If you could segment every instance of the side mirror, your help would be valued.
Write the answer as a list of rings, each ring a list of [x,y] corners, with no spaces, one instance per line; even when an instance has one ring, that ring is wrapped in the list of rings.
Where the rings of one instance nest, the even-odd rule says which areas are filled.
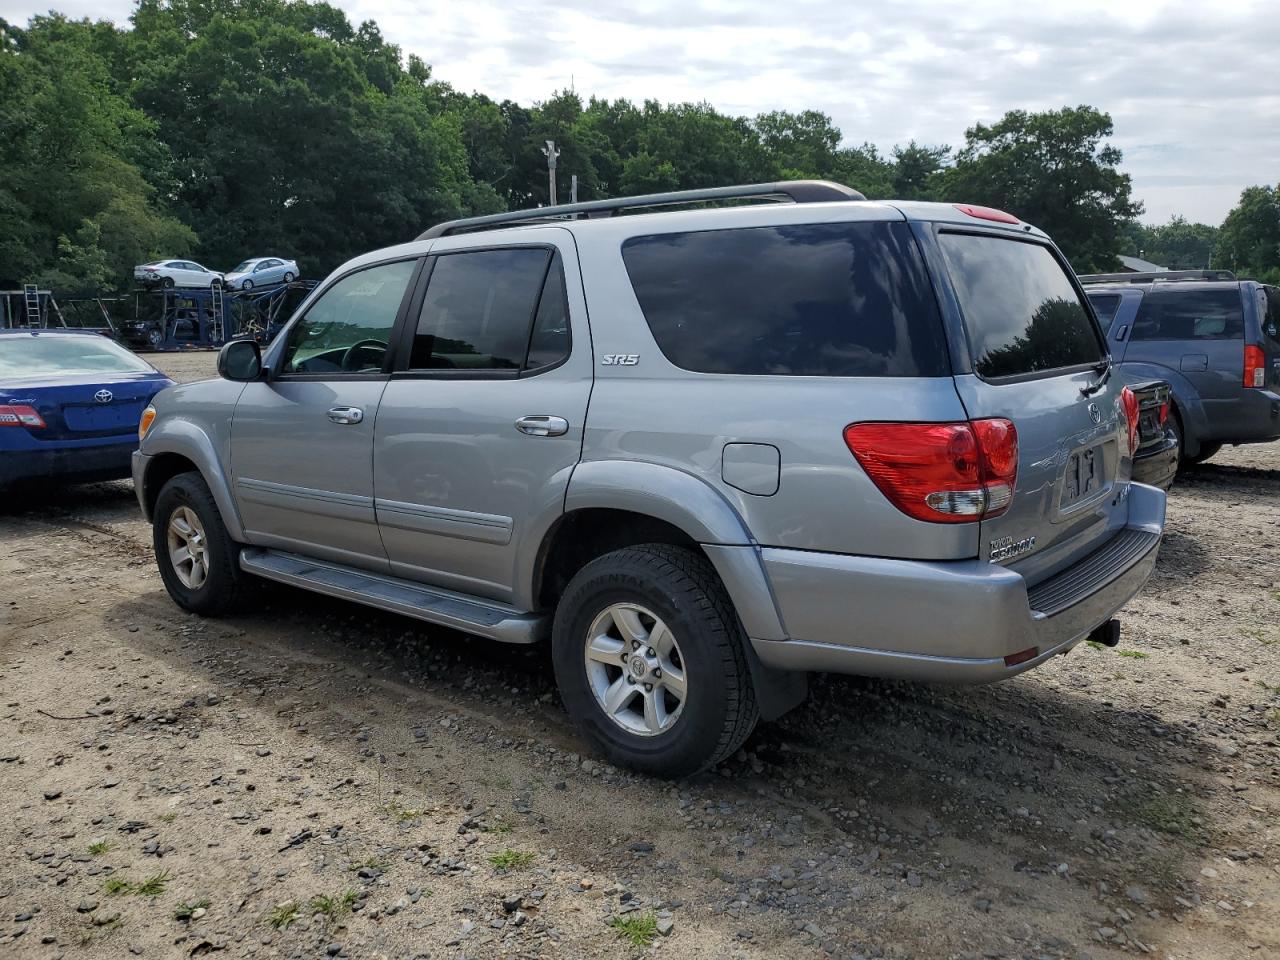
[[[221,349],[218,356],[217,369],[219,376],[232,381],[245,382],[261,379],[263,371],[260,347],[256,341],[249,339],[228,341]]]

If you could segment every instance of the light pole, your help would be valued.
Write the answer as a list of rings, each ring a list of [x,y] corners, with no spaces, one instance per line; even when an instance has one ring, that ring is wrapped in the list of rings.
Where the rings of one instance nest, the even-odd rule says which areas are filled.
[[[560,152],[556,147],[554,140],[546,140],[546,146],[541,150],[547,158],[549,177],[549,205],[554,207],[557,203],[556,180],[556,162]]]

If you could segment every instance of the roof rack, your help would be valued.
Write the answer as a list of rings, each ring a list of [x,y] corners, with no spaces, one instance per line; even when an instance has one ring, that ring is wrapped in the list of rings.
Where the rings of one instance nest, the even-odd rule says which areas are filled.
[[[577,219],[581,217],[616,216],[624,211],[634,209],[748,198],[786,198],[795,203],[867,200],[862,193],[836,182],[817,180],[798,180],[680,191],[583,202],[460,219],[434,225],[415,239],[422,240],[458,234],[559,219]]]
[[[1212,281],[1234,281],[1238,278],[1230,270],[1197,269],[1150,272],[1133,272],[1102,274],[1080,275],[1077,279],[1083,284],[1106,283],[1136,283],[1156,281],[1187,280]]]

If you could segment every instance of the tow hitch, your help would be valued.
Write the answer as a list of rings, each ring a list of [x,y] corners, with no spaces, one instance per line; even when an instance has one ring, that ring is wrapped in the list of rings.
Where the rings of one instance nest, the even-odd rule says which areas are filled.
[[[1120,639],[1120,620],[1113,618],[1094,629],[1087,637],[1087,641],[1099,643],[1108,647],[1116,647]]]

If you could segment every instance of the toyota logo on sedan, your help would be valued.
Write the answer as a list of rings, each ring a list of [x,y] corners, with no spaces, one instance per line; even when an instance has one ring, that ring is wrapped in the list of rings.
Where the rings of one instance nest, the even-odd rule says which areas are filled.
[[[98,403],[103,404],[111,402],[113,398],[113,392],[103,389],[94,394],[94,398]]]

